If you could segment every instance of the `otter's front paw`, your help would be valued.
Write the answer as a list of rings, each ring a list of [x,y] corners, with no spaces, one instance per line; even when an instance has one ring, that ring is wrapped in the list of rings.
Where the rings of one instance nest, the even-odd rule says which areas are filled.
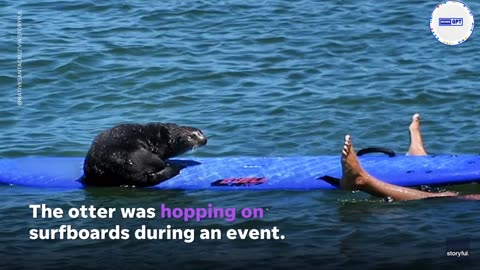
[[[181,169],[185,167],[181,166],[173,165],[167,165],[165,168],[160,171],[153,173],[148,174],[147,181],[147,186],[157,185],[158,184],[169,179],[170,179],[179,174]]]
[[[165,177],[169,177],[166,179],[169,179],[179,174],[182,168],[183,170],[184,166],[169,164],[167,164],[167,165],[162,171]]]

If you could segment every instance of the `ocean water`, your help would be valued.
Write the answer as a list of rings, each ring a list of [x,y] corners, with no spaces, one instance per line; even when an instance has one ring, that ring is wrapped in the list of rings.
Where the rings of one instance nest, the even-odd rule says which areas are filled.
[[[201,128],[210,139],[207,146],[189,154],[193,157],[329,155],[339,155],[344,134],[351,133],[358,148],[376,145],[389,147],[403,153],[408,145],[407,129],[412,113],[421,112],[425,143],[430,153],[479,154],[478,134],[480,127],[480,43],[477,31],[461,46],[445,46],[434,39],[429,28],[429,18],[438,1],[120,1],[24,1],[0,0],[0,157],[37,156],[84,156],[94,136],[106,128],[125,122],[174,122]],[[304,269],[342,268],[355,269],[440,269],[448,267],[480,269],[480,206],[479,202],[448,199],[390,203],[365,194],[340,191],[301,191],[236,192],[135,190],[118,188],[71,191],[46,190],[0,185],[0,249],[2,269],[124,269],[243,269],[247,268]],[[77,228],[110,228],[117,225],[134,230],[143,224],[153,228],[164,228],[169,224],[176,228],[279,228],[285,240],[199,240],[189,244],[179,240],[31,241],[29,235],[30,228],[55,228],[67,223]],[[155,219],[33,219],[28,204],[42,204],[65,209],[87,205],[102,207],[159,207],[163,203],[173,207],[260,207],[267,209],[263,219],[238,219],[232,223],[219,219],[195,222]],[[447,241],[459,237],[469,244],[470,257],[465,258],[446,257]],[[19,11],[21,15],[22,52],[22,90],[17,89],[18,23]],[[443,188],[464,193],[480,193],[478,184]],[[467,1],[474,14],[480,14],[480,3]]]

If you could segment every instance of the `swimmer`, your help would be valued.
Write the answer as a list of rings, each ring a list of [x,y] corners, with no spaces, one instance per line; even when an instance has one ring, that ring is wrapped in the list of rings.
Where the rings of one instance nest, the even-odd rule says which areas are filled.
[[[442,192],[438,193],[426,192],[410,188],[402,187],[390,184],[374,177],[362,168],[353,147],[353,144],[350,135],[346,135],[341,157],[342,173],[342,178],[340,181],[340,188],[347,190],[358,190],[363,191],[375,196],[382,197],[389,197],[394,200],[398,201],[423,199],[437,197],[453,197],[470,200],[480,200],[480,194],[458,196],[458,193],[452,192]],[[420,131],[420,118],[419,114],[414,114],[412,118],[412,122],[409,127],[410,135],[410,146],[407,155],[428,155],[423,145],[423,141]]]

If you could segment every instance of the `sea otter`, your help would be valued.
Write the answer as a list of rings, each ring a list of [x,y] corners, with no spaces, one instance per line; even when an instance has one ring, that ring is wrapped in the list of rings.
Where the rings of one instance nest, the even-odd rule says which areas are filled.
[[[122,124],[102,132],[93,141],[84,161],[84,175],[80,181],[86,186],[128,186],[143,187],[156,185],[177,175],[183,167],[169,163],[168,159],[204,145],[208,142],[201,130],[192,127],[182,126],[171,123],[150,123],[145,125],[137,124]]]

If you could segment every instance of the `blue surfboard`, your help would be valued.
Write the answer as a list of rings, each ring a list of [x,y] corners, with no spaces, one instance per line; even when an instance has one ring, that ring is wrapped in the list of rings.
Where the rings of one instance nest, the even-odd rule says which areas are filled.
[[[199,189],[228,190],[297,190],[334,189],[335,187],[323,180],[330,178],[341,178],[341,171],[340,158],[336,156],[299,156],[295,157],[235,157],[175,159],[171,163],[180,163],[186,166],[179,175],[151,188],[192,190]],[[424,156],[398,156],[390,157],[382,155],[359,156],[362,166],[372,175],[389,183],[404,186],[461,184],[480,181],[480,155],[446,155]],[[83,157],[23,157],[22,158],[0,159],[0,184],[45,188],[78,189],[85,187],[77,180],[82,176]]]

